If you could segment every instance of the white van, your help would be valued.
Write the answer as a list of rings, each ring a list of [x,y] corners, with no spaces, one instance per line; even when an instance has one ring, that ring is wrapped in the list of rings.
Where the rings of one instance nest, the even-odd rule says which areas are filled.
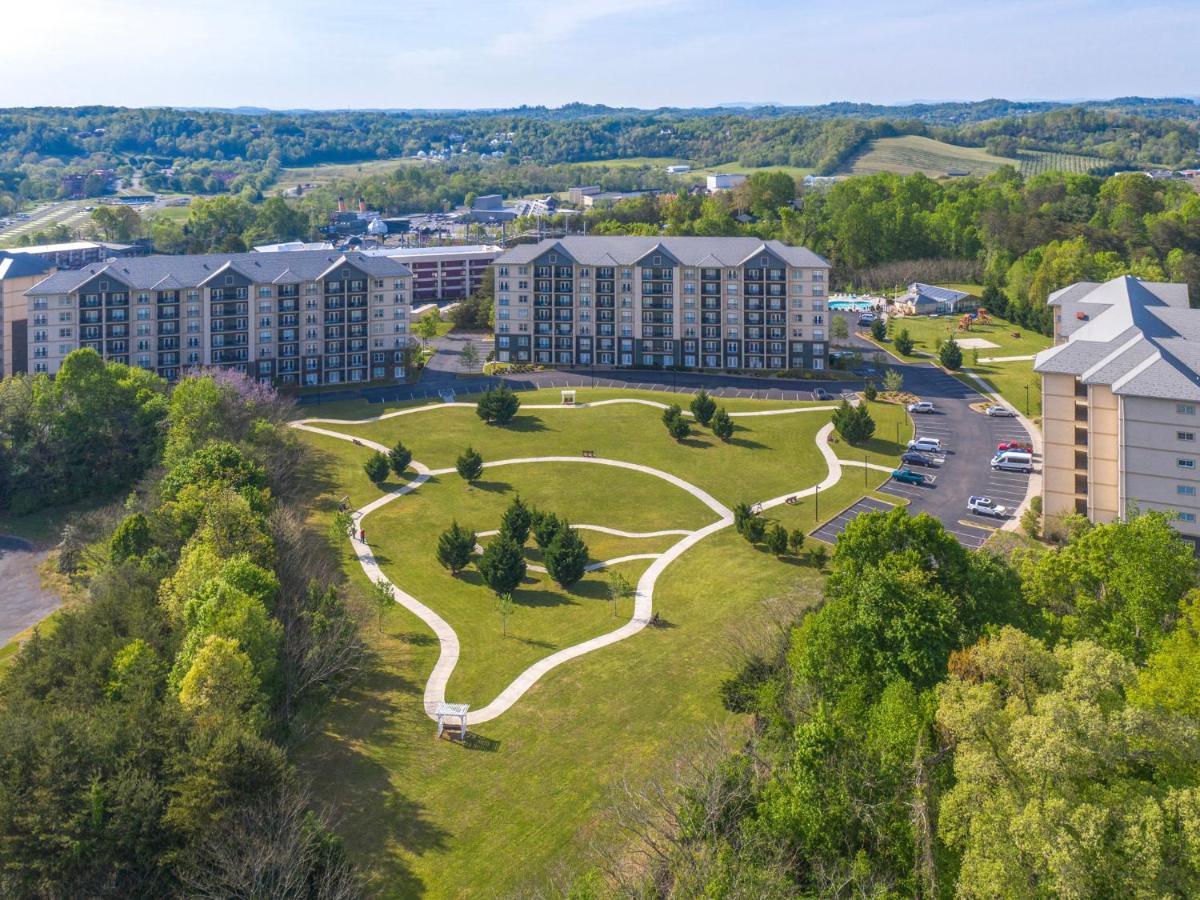
[[[915,451],[927,453],[942,453],[942,445],[940,439],[931,437],[921,436],[907,442],[907,449],[911,451]]]
[[[997,454],[992,458],[991,463],[992,468],[998,470],[1030,473],[1034,470],[1031,453],[1015,450],[1009,450]]]

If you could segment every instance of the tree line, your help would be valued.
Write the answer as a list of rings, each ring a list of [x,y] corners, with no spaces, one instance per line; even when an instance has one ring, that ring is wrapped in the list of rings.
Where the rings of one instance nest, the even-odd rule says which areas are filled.
[[[35,630],[0,677],[0,892],[7,896],[236,896],[352,897],[361,889],[329,823],[313,807],[287,752],[299,708],[329,694],[360,668],[364,650],[355,617],[338,585],[337,565],[324,536],[308,533],[299,467],[306,465],[304,449],[284,423],[290,409],[271,390],[231,371],[190,375],[169,393],[153,376],[102,363],[91,350],[71,353],[53,385],[16,375],[4,381],[4,397],[34,397],[31,429],[48,437],[79,428],[80,434],[51,454],[57,463],[42,476],[46,495],[64,501],[86,497],[85,482],[122,501],[70,519],[57,555],[57,568],[80,600],[57,613],[52,628]],[[23,460],[28,437],[13,433],[11,416],[0,434]],[[28,491],[23,478],[0,494],[20,509]],[[143,431],[123,430],[121,422],[140,419]],[[121,442],[107,442],[109,429],[122,430]]]

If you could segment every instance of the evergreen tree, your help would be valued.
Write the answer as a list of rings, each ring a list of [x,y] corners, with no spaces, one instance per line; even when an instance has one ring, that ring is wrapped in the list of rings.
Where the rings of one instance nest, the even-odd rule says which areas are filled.
[[[952,371],[955,371],[961,368],[963,360],[962,352],[957,342],[952,338],[943,343],[939,351],[939,360],[943,367]]]
[[[542,513],[537,516],[532,528],[536,542],[541,549],[546,550],[558,534],[569,526],[561,517],[554,513]]]
[[[144,555],[152,545],[149,522],[144,514],[137,512],[126,517],[115,530],[110,541],[110,556],[116,563]]]
[[[527,541],[531,528],[533,517],[531,510],[521,499],[518,494],[510,503],[501,518],[500,533],[509,537],[518,545],[523,546]]]
[[[388,455],[391,468],[394,473],[398,476],[402,476],[412,460],[412,452],[401,442],[397,442]]]
[[[470,446],[456,459],[456,471],[468,483],[473,482],[479,478],[483,471],[484,466],[482,456]]]
[[[551,577],[563,588],[569,588],[583,576],[588,558],[588,549],[576,530],[569,526],[559,531],[545,551],[544,560],[546,568]]]
[[[789,541],[789,536],[787,531],[780,523],[774,523],[766,530],[765,539],[768,550],[774,555],[778,557],[782,557],[787,553]]]
[[[702,390],[693,398],[690,408],[696,421],[703,426],[708,426],[716,410],[716,403],[706,391]]]
[[[486,547],[477,567],[484,582],[497,595],[509,594],[517,588],[526,575],[526,564],[520,547],[509,536],[497,535]]]
[[[520,400],[512,390],[505,384],[497,388],[490,388],[483,394],[477,404],[476,413],[481,419],[490,424],[506,425],[514,417],[520,406]]]
[[[894,348],[902,355],[907,356],[912,354],[914,345],[913,340],[907,328],[902,328],[894,339]]]
[[[677,441],[685,439],[690,433],[690,428],[683,416],[679,406],[673,404],[666,409],[662,416],[662,420],[670,435]]]
[[[364,464],[363,469],[373,484],[380,485],[385,481],[390,471],[389,459],[380,452],[376,451]]]
[[[886,337],[886,324],[882,317],[877,317],[871,322],[870,331],[873,339],[880,342],[884,341]]]
[[[462,526],[455,519],[450,527],[439,536],[436,553],[438,562],[455,576],[468,565],[477,542],[477,538],[474,532]]]
[[[734,426],[731,418],[724,407],[719,407],[713,415],[711,427],[714,435],[724,442],[728,442],[733,434]]]

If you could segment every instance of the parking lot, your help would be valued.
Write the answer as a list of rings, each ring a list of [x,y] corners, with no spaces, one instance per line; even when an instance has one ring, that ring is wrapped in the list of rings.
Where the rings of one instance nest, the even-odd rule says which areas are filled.
[[[826,522],[822,526],[812,533],[812,536],[829,543],[834,543],[848,524],[861,513],[879,511],[886,512],[891,510],[893,506],[883,501],[870,497],[864,497],[838,515]]]
[[[906,504],[913,515],[925,512],[939,519],[966,547],[978,548],[1005,520],[971,513],[966,506],[971,496],[986,496],[1013,511],[1024,499],[1030,478],[1027,474],[992,470],[990,462],[1001,442],[1014,440],[1025,445],[1031,439],[1017,418],[990,417],[971,408],[971,403],[985,403],[984,397],[955,378],[932,368],[906,368],[906,388],[935,404],[935,412],[913,415],[916,436],[938,438],[944,451],[933,455],[936,465],[930,468],[913,466],[913,471],[927,475],[925,484],[917,485],[890,480],[878,489]],[[852,517],[872,506],[861,501],[840,516],[822,525],[813,535],[825,540],[838,536]],[[1040,466],[1040,458],[1034,457],[1034,468]]]

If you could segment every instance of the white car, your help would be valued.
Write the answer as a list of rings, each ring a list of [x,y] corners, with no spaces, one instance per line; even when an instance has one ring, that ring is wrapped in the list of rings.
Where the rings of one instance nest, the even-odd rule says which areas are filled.
[[[907,408],[908,412],[913,413],[933,413],[935,408],[933,403],[929,401],[920,401],[918,402],[910,403]]]
[[[992,405],[987,407],[985,411],[988,416],[995,417],[1015,417],[1015,413],[1007,407],[1000,405]]]
[[[1006,517],[1007,513],[1006,507],[987,497],[973,496],[969,498],[967,506],[970,512],[980,515],[985,515],[1000,518]]]
[[[909,441],[906,448],[911,451],[917,451],[925,453],[940,453],[942,450],[941,440],[937,438],[921,436]]]

